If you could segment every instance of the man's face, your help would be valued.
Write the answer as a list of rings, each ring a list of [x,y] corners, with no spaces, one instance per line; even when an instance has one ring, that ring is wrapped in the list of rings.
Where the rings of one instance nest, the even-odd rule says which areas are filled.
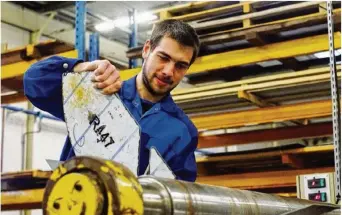
[[[143,51],[144,64],[143,67],[143,81],[145,85],[152,95],[159,96],[165,95],[175,88],[179,83],[182,79],[188,70],[193,53],[193,48],[188,46],[184,46],[178,43],[177,41],[167,37],[163,37],[153,51],[151,48],[149,40],[145,44]]]

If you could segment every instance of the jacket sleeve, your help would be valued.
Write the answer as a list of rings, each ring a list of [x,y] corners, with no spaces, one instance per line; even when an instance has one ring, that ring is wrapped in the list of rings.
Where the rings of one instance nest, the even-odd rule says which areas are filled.
[[[196,180],[197,176],[197,166],[195,156],[195,154],[194,154],[198,144],[198,135],[190,135],[189,132],[185,132],[188,134],[183,134],[178,143],[177,144],[184,146],[185,146],[181,151],[171,162],[171,168],[176,177],[177,180],[181,180],[193,182]]]
[[[25,95],[33,105],[42,110],[48,112],[58,118],[64,120],[63,108],[62,85],[62,74],[68,72],[72,72],[73,67],[78,63],[83,61],[79,59],[73,59],[55,56],[39,61],[34,64],[25,72],[23,80],[24,90]]]

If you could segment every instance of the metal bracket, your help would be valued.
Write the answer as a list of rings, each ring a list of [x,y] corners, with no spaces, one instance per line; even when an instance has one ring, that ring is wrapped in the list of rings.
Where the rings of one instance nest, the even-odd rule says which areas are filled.
[[[57,14],[57,12],[55,11],[51,12],[50,13],[50,14],[48,18],[44,23],[42,27],[37,31],[33,32],[31,36],[31,42],[29,43],[33,44],[38,43],[43,32],[49,24],[54,18]]]
[[[336,68],[334,41],[334,28],[332,14],[333,7],[331,1],[327,1],[327,17],[328,27],[329,45],[330,63],[331,85],[332,108],[333,130],[334,153],[335,167],[335,184],[336,202],[339,202],[341,195],[341,189],[340,185],[341,181],[341,156],[340,151],[341,151],[340,147],[341,143],[340,136],[340,124],[341,120],[340,111],[340,99],[338,91],[337,75]]]

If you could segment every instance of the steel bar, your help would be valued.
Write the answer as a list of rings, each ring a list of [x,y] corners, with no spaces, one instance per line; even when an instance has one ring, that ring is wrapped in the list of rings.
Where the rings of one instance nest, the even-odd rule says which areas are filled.
[[[217,214],[223,214],[227,215],[232,214],[251,214],[276,215],[306,207],[312,205],[318,204],[310,201],[292,198],[283,197],[256,192],[220,187],[210,186],[199,184],[180,181],[167,179],[147,177],[140,177],[139,182],[143,188],[144,214],[149,215],[164,214],[162,215],[172,214],[176,215],[181,214]],[[335,210],[338,206],[326,204],[324,205]]]
[[[332,209],[339,209],[338,205],[315,202],[307,200],[277,196],[258,192],[221,187],[164,178],[158,178],[151,176],[142,176],[137,178],[124,166],[118,163],[93,157],[76,157],[60,165],[52,174],[46,186],[43,202],[43,209],[44,215],[57,214],[85,214],[86,211],[92,214],[142,214],[147,215],[152,214],[175,215],[188,214],[223,215],[236,214],[247,215],[252,214],[275,215],[293,211],[313,205],[329,207]],[[67,192],[64,190],[72,190],[72,192]],[[311,213],[314,215],[320,213]]]
[[[335,183],[336,187],[335,189],[337,202],[340,201],[341,193],[341,189],[340,185],[341,181],[341,150],[340,129],[341,118],[340,113],[341,115],[340,104],[340,97],[337,89],[338,87],[338,83],[335,58],[334,33],[334,29],[332,15],[333,6],[331,1],[327,1],[327,18],[328,26],[329,44],[330,64],[331,86],[332,113],[333,121],[333,134],[335,161],[335,178],[336,182]]]

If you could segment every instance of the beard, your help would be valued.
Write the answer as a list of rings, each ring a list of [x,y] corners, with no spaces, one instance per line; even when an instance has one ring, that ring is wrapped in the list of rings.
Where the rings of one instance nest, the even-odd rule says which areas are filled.
[[[156,96],[164,96],[170,93],[174,88],[174,87],[164,92],[158,92],[155,90],[153,88],[151,83],[154,77],[156,77],[155,73],[149,80],[149,78],[147,73],[146,64],[149,58],[149,56],[148,56],[144,64],[143,63],[142,74],[143,83],[146,88],[150,93],[151,95]],[[163,81],[172,85],[173,82],[170,80],[161,79],[163,80]]]

